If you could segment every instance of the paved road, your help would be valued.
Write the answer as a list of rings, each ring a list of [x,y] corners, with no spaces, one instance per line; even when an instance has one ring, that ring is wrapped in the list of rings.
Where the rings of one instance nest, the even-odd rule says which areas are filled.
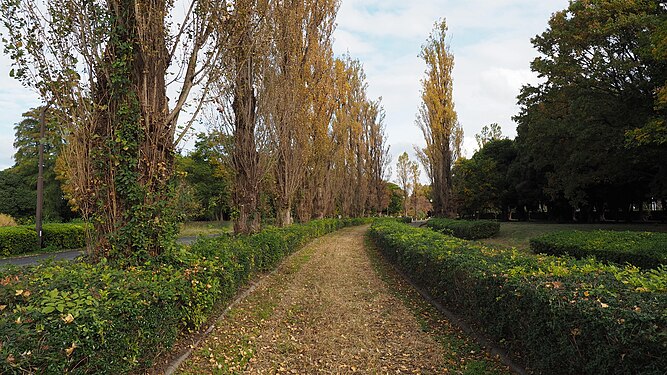
[[[19,266],[34,265],[38,263],[48,259],[59,260],[72,260],[79,256],[83,254],[83,250],[68,250],[62,252],[42,254],[35,255],[4,259],[0,259],[0,267],[6,265],[14,265]]]
[[[7,265],[24,266],[31,265],[35,265],[48,259],[59,260],[73,260],[84,254],[83,250],[78,249],[76,250],[68,250],[60,252],[25,256],[5,259],[0,259],[0,267]],[[196,241],[198,237],[194,236],[187,237],[182,237],[176,240],[179,243],[189,245]],[[214,235],[213,237],[218,235]]]

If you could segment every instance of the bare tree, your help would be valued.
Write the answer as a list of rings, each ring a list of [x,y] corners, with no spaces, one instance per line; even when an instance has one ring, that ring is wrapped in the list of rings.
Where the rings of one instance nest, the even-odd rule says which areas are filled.
[[[503,138],[502,134],[502,130],[499,124],[495,123],[491,123],[493,124],[483,126],[479,134],[474,135],[479,149],[482,149],[487,142],[494,140],[498,140]]]
[[[268,136],[263,117],[267,110],[265,73],[268,63],[266,55],[271,41],[269,19],[270,4],[268,0],[237,0],[225,23],[217,26],[222,57],[216,63],[216,68],[219,72],[214,102],[220,115],[218,119],[224,133],[231,135],[234,141],[225,145],[234,176],[233,204],[239,214],[235,217],[234,228],[236,233],[249,233],[258,231],[260,227],[261,214],[259,206],[261,186],[270,164],[268,152]]]

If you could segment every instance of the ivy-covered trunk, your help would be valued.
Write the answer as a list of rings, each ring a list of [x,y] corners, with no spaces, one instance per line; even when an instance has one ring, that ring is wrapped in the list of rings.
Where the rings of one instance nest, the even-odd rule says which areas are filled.
[[[90,248],[93,259],[104,257],[115,259],[131,258],[135,261],[141,261],[160,254],[174,241],[176,230],[174,216],[169,203],[172,190],[172,176],[174,164],[174,133],[168,118],[168,108],[165,84],[165,75],[168,65],[168,53],[165,42],[164,19],[167,5],[164,0],[107,0],[111,16],[110,35],[103,63],[99,65],[97,75],[98,79],[93,96],[93,148],[90,156],[93,179],[91,189],[96,202],[92,214],[97,240]]]

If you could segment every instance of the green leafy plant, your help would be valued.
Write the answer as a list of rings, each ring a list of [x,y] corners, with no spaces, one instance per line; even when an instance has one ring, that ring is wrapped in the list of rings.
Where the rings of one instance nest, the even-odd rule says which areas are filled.
[[[34,226],[0,227],[0,256],[6,256],[19,255],[31,252],[44,251],[44,252],[83,248],[86,244],[86,230],[90,229],[89,225],[80,223],[68,224],[53,223],[43,225],[43,242],[44,248],[40,249],[38,245],[38,237],[36,232]]]
[[[338,220],[328,219],[282,228],[269,228],[255,235],[235,237],[227,236],[211,239],[201,239],[190,247],[178,247],[162,255],[148,265],[120,267],[115,262],[85,263],[56,263],[40,265],[30,269],[0,269],[0,374],[41,373],[77,373],[116,374],[147,369],[158,355],[171,347],[181,332],[195,329],[205,322],[216,304],[228,302],[255,273],[271,269],[286,255],[292,253],[311,239],[346,226],[368,223],[370,219],[354,219]]]
[[[467,319],[472,325],[506,347],[511,354],[521,359],[528,368],[542,374],[582,374],[623,373],[662,374],[667,366],[666,346],[667,267],[644,271],[632,266],[624,267],[600,263],[593,259],[577,260],[573,258],[526,254],[514,249],[498,249],[440,234],[436,232],[387,221],[374,223],[369,234],[389,260],[397,264],[413,281],[429,291],[436,300]]]
[[[27,227],[0,227],[0,256],[7,256],[20,254],[39,250],[37,234],[34,230]]]

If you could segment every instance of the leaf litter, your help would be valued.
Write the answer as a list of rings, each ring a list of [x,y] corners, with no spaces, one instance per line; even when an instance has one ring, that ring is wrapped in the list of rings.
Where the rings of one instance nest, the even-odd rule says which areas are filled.
[[[218,321],[213,332],[179,369],[180,374],[398,374],[507,374],[509,370],[448,322],[388,266],[375,250],[364,243],[366,226],[342,230],[318,239],[285,260],[275,273],[268,276],[225,317]]]

